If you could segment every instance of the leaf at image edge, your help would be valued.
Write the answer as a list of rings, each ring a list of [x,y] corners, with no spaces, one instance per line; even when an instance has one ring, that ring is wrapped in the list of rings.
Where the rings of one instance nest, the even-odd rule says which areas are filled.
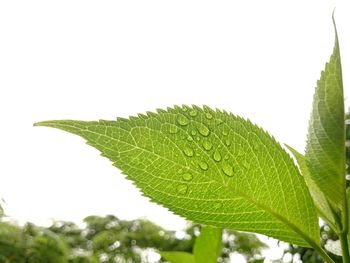
[[[345,122],[344,100],[340,54],[337,32],[334,22],[335,34],[335,43],[333,52],[328,63],[326,63],[325,69],[321,73],[321,77],[317,84],[314,95],[312,112],[309,124],[309,129],[305,157],[309,164],[310,174],[313,180],[331,203],[335,207],[342,209],[345,198]]]

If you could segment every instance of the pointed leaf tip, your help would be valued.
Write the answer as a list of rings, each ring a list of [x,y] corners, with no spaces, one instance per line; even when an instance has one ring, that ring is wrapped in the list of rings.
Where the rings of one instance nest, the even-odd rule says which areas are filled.
[[[37,122],[33,124],[34,127],[45,126],[45,121],[41,121],[43,122]]]
[[[41,122],[37,122],[32,125],[35,127],[53,127],[53,125],[55,121],[39,121]]]

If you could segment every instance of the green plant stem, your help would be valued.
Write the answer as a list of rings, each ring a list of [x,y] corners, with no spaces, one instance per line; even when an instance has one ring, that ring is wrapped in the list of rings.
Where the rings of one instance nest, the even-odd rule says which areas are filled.
[[[321,248],[322,247],[317,246],[315,247],[314,248],[325,261],[325,262],[330,263],[335,263],[331,257],[326,253],[326,251]],[[343,262],[345,263],[345,261]]]
[[[343,263],[350,263],[349,250],[348,245],[347,234],[346,232],[342,232],[339,237],[340,239],[341,247],[342,251],[342,255]]]
[[[347,238],[349,230],[349,224],[348,205],[347,194],[346,190],[345,191],[344,196],[344,200],[342,223],[342,230],[339,236],[341,244],[342,254],[343,262],[346,263],[350,263],[350,257],[348,244],[348,240]],[[346,189],[346,186],[345,184],[345,190]]]

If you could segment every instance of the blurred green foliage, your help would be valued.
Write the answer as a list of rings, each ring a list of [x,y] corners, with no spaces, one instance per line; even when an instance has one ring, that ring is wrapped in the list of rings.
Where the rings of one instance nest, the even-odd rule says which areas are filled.
[[[285,249],[284,254],[290,254],[291,256],[291,261],[286,261],[289,262],[294,262],[292,260],[295,255],[297,255],[303,263],[323,263],[324,261],[318,254],[317,252],[312,249],[308,248],[301,247],[293,245],[289,245],[287,249]],[[330,228],[326,225],[321,226],[321,234],[320,232],[321,239],[321,243],[322,247],[326,246],[327,242],[339,240],[339,239],[335,232]],[[341,257],[331,253],[329,253],[329,254],[334,261],[334,262],[338,263],[342,263],[342,259]]]
[[[128,221],[119,219],[112,215],[102,216],[90,216],[84,219],[84,224],[79,226],[71,222],[57,221],[47,228],[36,226],[30,222],[23,226],[8,221],[6,217],[0,218],[0,263],[83,263],[95,263],[99,262],[114,263],[159,263],[167,262],[159,257],[158,251],[178,251],[191,252],[195,239],[201,231],[201,225],[190,225],[181,233],[167,230],[149,221],[142,219]],[[218,262],[229,262],[230,253],[237,252],[243,255],[249,262],[255,262],[256,258],[261,258],[261,250],[266,247],[255,235],[233,231],[225,230],[223,234],[222,254]]]

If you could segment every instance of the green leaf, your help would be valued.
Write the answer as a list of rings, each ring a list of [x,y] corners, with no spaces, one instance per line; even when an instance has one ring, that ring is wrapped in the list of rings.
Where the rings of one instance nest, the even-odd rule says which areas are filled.
[[[196,263],[216,263],[218,258],[221,253],[222,237],[222,230],[223,229],[209,226],[204,226],[201,230],[200,236],[196,239],[193,251]]]
[[[286,145],[286,146],[292,153],[295,157],[299,165],[299,167],[307,185],[316,207],[319,214],[333,229],[337,229],[336,220],[335,222],[334,215],[332,209],[323,193],[318,186],[314,181],[310,173],[308,161],[306,160],[304,156],[290,146]]]
[[[312,112],[309,127],[305,157],[309,165],[310,174],[314,181],[334,207],[343,208],[346,194],[345,189],[345,119],[343,90],[341,66],[338,38],[336,33],[333,53],[323,72],[321,73],[321,77],[317,84],[314,96]]]
[[[185,106],[172,108],[127,119],[119,119],[115,121],[93,121],[89,122],[68,120],[40,122],[35,125],[58,128],[78,135],[86,139],[88,143],[101,151],[102,155],[108,158],[140,188],[145,195],[174,212],[198,223],[219,227],[259,233],[302,246],[318,247],[319,241],[318,221],[316,211],[305,183],[293,161],[275,140],[264,131],[250,122],[241,118],[218,110],[214,111],[207,107],[202,108]]]
[[[195,263],[195,259],[193,255],[189,253],[185,252],[178,252],[170,251],[168,252],[160,252],[160,253],[163,258],[171,263]]]

